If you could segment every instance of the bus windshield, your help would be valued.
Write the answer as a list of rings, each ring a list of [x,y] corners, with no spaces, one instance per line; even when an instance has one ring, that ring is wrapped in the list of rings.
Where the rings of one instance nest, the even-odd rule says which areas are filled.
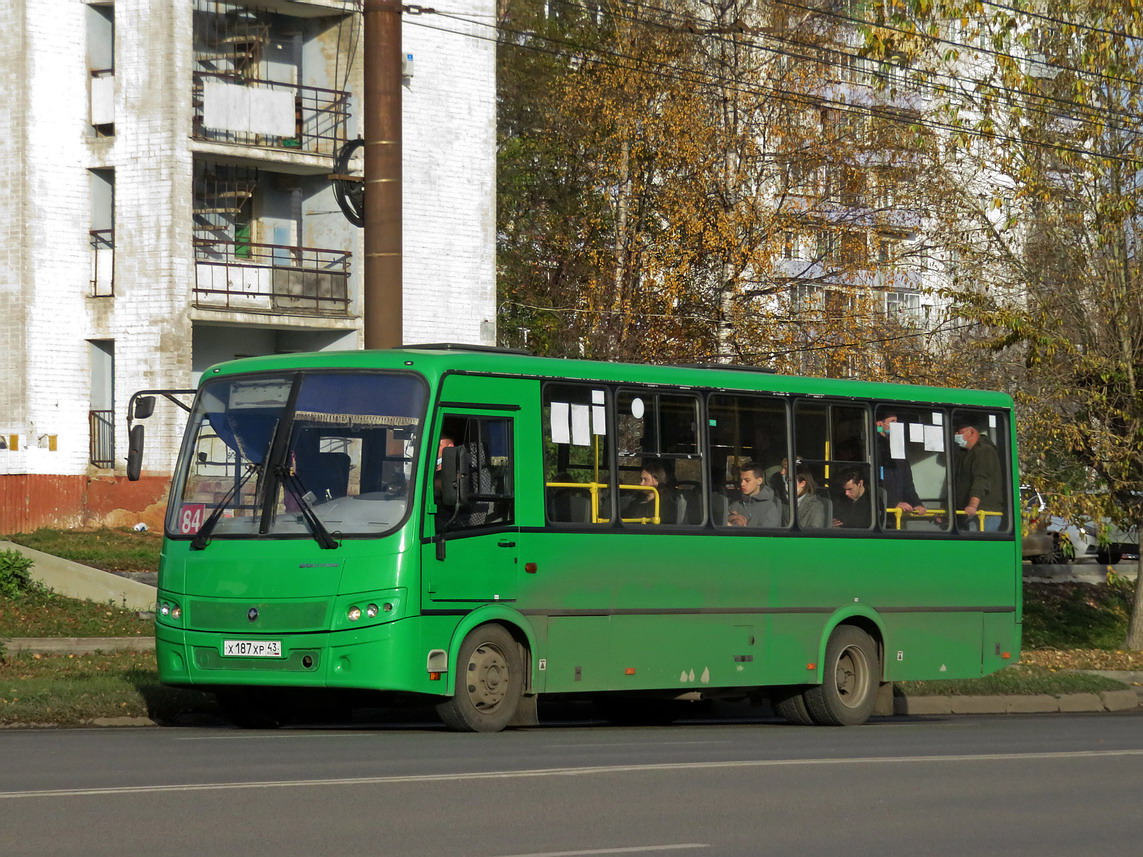
[[[377,535],[395,528],[405,517],[410,499],[413,465],[426,403],[426,385],[414,375],[391,373],[322,373],[222,378],[205,383],[191,413],[167,520],[167,532],[174,537],[217,536],[315,536],[322,528],[340,537]]]

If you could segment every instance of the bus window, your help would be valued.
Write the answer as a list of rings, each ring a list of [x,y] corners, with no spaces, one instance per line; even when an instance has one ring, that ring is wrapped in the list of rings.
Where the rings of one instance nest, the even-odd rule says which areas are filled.
[[[477,417],[462,417],[446,415],[438,436],[438,449],[447,444],[463,448],[467,470],[469,504],[455,515],[452,507],[441,507],[438,520],[446,521],[449,530],[511,524],[514,518],[513,464],[512,451],[512,420],[505,418]],[[435,490],[439,497],[439,485],[434,478]]]
[[[703,522],[704,475],[699,450],[699,402],[697,396],[626,390],[617,395],[617,425],[619,465],[619,501],[622,521],[630,526],[699,524]]]
[[[547,519],[551,523],[602,524],[611,521],[611,435],[608,430],[607,406],[608,394],[605,388],[588,385],[551,385],[544,387],[543,401],[545,498]]]
[[[789,453],[786,403],[780,399],[742,395],[712,395],[708,402],[710,434],[711,514],[715,526],[781,527],[789,521],[789,492],[787,486]]]
[[[888,532],[948,530],[951,524],[947,511],[947,456],[945,446],[944,412],[935,409],[917,410],[900,408],[890,403],[876,407],[875,473],[878,495],[878,507],[882,525]]]
[[[798,492],[799,527],[817,529],[824,506],[824,527],[869,528],[873,523],[868,433],[866,408],[859,406],[800,401],[795,408],[795,452],[798,467],[803,470],[805,478],[796,480],[795,487]]]
[[[1011,510],[1007,499],[1009,487],[1005,468],[1001,464],[1002,456],[1007,456],[1007,445],[1004,439],[1004,418],[1002,414],[956,408],[952,413],[950,428],[955,446],[953,462],[952,508],[958,530],[971,533],[1011,531]]]

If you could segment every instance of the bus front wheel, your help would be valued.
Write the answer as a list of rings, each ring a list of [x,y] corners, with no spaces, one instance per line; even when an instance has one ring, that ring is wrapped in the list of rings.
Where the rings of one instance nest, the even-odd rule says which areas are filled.
[[[438,714],[447,726],[456,731],[477,732],[495,732],[504,729],[513,718],[523,692],[523,665],[518,643],[502,625],[488,624],[476,628],[466,636],[459,651],[453,697],[437,705]]]
[[[867,721],[875,704],[880,681],[880,666],[877,646],[871,637],[859,628],[849,625],[843,625],[835,629],[827,644],[822,684],[811,687],[804,694],[805,705],[814,722],[820,725],[842,726],[859,725]]]

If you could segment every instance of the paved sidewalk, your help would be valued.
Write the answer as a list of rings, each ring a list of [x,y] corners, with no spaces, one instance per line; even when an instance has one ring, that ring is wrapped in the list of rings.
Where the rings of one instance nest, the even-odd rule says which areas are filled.
[[[107,572],[7,541],[0,541],[0,551],[13,550],[21,553],[33,561],[30,573],[32,579],[44,584],[59,594],[74,598],[90,600],[99,603],[110,603],[140,611],[150,611],[154,609],[156,598],[156,587],[125,577]]]

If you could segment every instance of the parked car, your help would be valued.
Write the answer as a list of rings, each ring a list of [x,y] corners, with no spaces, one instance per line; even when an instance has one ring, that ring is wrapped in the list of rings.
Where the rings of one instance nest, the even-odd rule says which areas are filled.
[[[1036,564],[1063,564],[1088,555],[1097,544],[1094,527],[1090,532],[1086,526],[1079,526],[1062,517],[1050,514],[1048,504],[1039,492],[1023,486],[1021,492],[1025,521],[1029,529],[1022,543],[1022,558]]]
[[[1091,543],[1086,555],[1093,556],[1101,564],[1109,565],[1118,563],[1125,559],[1138,559],[1140,554],[1138,528],[1121,529],[1105,522],[1106,532],[1101,544],[1098,524],[1093,522],[1084,526]]]

